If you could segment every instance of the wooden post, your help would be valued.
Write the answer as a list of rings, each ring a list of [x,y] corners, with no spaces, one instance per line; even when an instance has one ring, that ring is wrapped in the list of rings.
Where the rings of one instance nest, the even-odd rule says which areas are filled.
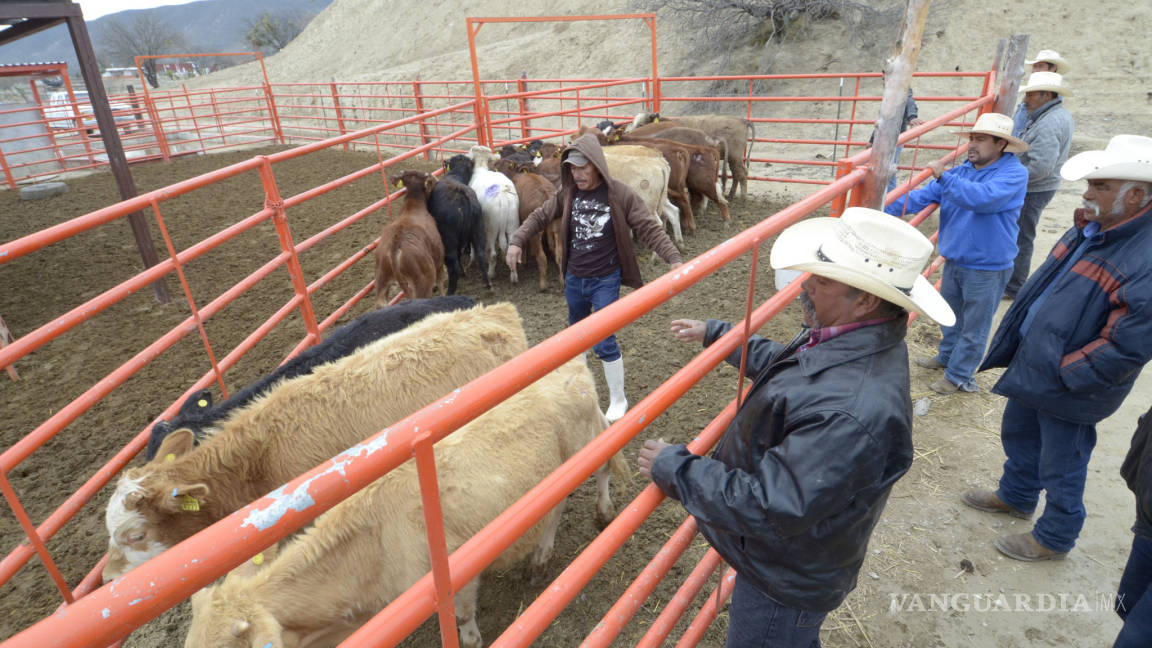
[[[412,82],[413,88],[415,108],[418,115],[422,115],[425,111],[422,98],[420,78]],[[420,146],[427,144],[429,140],[426,118],[421,118],[418,125],[418,129],[420,137]],[[431,160],[430,151],[426,150],[423,154],[426,160]]]
[[[1017,99],[1029,38],[1028,34],[1013,34],[1008,41],[1006,52],[997,70],[998,94],[991,111],[1005,114],[1011,117],[1017,103]]]
[[[89,97],[113,175],[115,179],[122,199],[126,200],[138,194],[119,136],[95,60],[89,35],[82,15],[67,17],[67,23],[78,59],[82,75],[89,93]],[[145,268],[149,268],[160,262],[143,212],[137,211],[128,215],[128,220]],[[169,303],[171,299],[165,280],[161,278],[152,284],[156,299],[161,303]],[[71,94],[70,84],[65,76],[65,82]]]
[[[531,138],[531,129],[527,126],[526,116],[528,112],[528,101],[526,97],[520,96],[518,100],[519,112],[521,119],[521,137],[526,140]],[[522,71],[522,75],[517,80],[517,92],[522,93],[526,92],[526,71]]]
[[[341,136],[346,133],[339,96],[337,92],[336,85],[334,81],[334,77],[330,77],[330,91],[337,121],[338,131]],[[343,146],[344,151],[348,151],[349,147],[346,141]]]
[[[858,200],[858,204],[876,209],[882,209],[885,190],[889,179],[894,172],[893,157],[901,130],[907,94],[920,49],[922,35],[931,0],[907,0],[900,38],[900,51],[889,63],[886,69],[883,97],[875,133],[869,166],[870,170],[860,187],[863,191]]]
[[[2,317],[0,317],[0,347],[6,346],[12,343],[13,340],[9,331]],[[12,381],[19,381],[19,375],[14,366],[15,365],[10,365],[5,368]]]

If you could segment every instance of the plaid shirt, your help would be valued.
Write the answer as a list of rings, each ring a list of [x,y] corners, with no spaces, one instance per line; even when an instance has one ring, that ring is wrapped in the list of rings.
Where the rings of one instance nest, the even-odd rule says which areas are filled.
[[[824,342],[851,331],[870,326],[882,324],[897,319],[894,317],[874,319],[815,329],[811,333],[808,341],[800,347],[797,352],[801,352],[818,344]]]

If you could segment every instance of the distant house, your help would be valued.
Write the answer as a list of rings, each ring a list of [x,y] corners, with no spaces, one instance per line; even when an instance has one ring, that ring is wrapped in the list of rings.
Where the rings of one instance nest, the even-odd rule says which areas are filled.
[[[190,61],[185,62],[165,63],[157,63],[156,68],[158,73],[164,74],[170,78],[186,78],[200,75],[195,63]]]
[[[102,74],[102,77],[107,78],[132,78],[136,76],[137,72],[136,68],[132,67],[111,67],[105,69]]]

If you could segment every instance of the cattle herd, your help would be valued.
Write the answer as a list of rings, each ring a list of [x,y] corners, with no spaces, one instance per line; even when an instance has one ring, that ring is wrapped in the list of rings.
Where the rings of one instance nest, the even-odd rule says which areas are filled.
[[[517,225],[555,193],[560,183],[559,147],[535,143],[527,147],[505,147],[498,159],[484,146],[448,159],[442,179],[411,169],[388,180],[406,191],[399,215],[384,230],[376,252],[376,310],[360,317],[220,404],[205,389],[188,397],[172,420],[155,423],[142,465],[123,472],[105,511],[110,544],[103,579],[108,582],[326,460],[524,352],[528,343],[518,311],[510,304],[478,305],[469,297],[453,296],[467,256],[477,263],[488,286]],[[330,646],[347,636],[430,570],[415,468],[409,461],[316,519],[310,527],[263,552],[259,565],[250,561],[192,598],[193,618],[185,646]],[[435,445],[448,548],[453,551],[605,429],[595,384],[582,356],[563,365]],[[601,123],[595,131],[603,142],[610,174],[634,187],[657,219],[665,218],[676,239],[712,199],[728,220],[723,167],[732,168],[731,199],[738,183],[746,187],[745,120],[718,116],[662,120],[642,113],[632,124]],[[533,569],[549,561],[562,504],[498,558],[491,568],[500,569],[531,554]],[[477,581],[460,591],[456,605],[462,646],[482,645],[475,619]],[[625,473],[618,455],[597,473],[597,522],[603,526],[614,516],[606,468]],[[540,289],[546,288],[546,242],[559,267],[563,248],[554,227],[528,245],[539,266]],[[383,307],[395,282],[409,300]]]
[[[536,140],[525,146],[505,145],[498,154],[483,146],[472,146],[468,154],[447,159],[441,179],[412,170],[390,180],[407,191],[399,216],[384,228],[376,253],[376,293],[378,306],[386,302],[394,283],[410,298],[428,298],[439,285],[442,294],[454,295],[465,257],[477,261],[488,289],[516,228],[561,187],[560,146]],[[740,186],[742,199],[747,197],[747,142],[756,137],[751,121],[721,114],[662,118],[657,113],[640,113],[631,123],[601,122],[594,127],[582,126],[573,137],[594,132],[604,148],[609,174],[631,187],[643,201],[652,217],[671,230],[673,240],[681,243],[684,231],[694,235],[696,214],[703,215],[710,199],[717,204],[725,225],[730,221],[728,202]],[[558,223],[553,223],[545,235],[529,242],[529,254],[536,260],[541,291],[547,289],[547,247],[551,250],[563,285],[562,262],[564,247],[559,238]],[[723,189],[730,175],[732,183],[726,199]],[[509,281],[518,282],[517,271],[512,268]],[[446,292],[442,283],[445,266],[448,279]]]

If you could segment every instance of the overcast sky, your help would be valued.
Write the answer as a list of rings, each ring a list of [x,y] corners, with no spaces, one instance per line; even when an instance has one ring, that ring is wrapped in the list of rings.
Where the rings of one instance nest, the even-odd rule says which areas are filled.
[[[105,15],[133,9],[143,9],[167,5],[185,4],[193,0],[77,0],[81,6],[85,20],[90,21]]]

